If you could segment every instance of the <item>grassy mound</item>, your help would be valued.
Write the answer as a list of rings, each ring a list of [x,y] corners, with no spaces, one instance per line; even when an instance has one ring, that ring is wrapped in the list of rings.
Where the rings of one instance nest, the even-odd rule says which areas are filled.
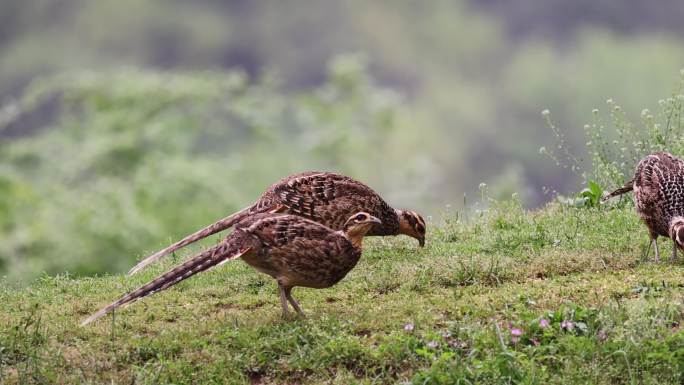
[[[309,316],[305,319],[282,321],[274,281],[238,261],[200,275],[81,329],[78,322],[101,306],[152,278],[176,261],[171,260],[130,279],[120,276],[74,279],[65,276],[41,278],[27,288],[0,287],[0,382],[8,384],[53,383],[295,384],[406,383],[426,384],[577,383],[615,384],[622,383],[680,384],[684,379],[684,263],[680,260],[654,264],[647,260],[647,231],[630,208],[588,209],[552,204],[538,211],[525,211],[516,203],[497,204],[464,220],[455,215],[430,229],[427,247],[419,250],[408,238],[368,238],[361,262],[338,286],[323,290],[296,288],[294,294]],[[670,244],[663,239],[660,250],[669,250]]]

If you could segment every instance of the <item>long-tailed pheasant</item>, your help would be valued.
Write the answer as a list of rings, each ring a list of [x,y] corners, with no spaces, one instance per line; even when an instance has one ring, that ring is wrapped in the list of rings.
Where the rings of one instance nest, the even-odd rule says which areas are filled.
[[[84,321],[83,326],[117,308],[169,287],[193,275],[230,260],[241,258],[248,264],[259,271],[269,275],[277,281],[283,316],[288,317],[288,301],[298,313],[303,314],[302,310],[291,294],[292,288],[296,286],[315,288],[326,288],[338,283],[357,263],[361,255],[362,239],[373,226],[381,223],[379,219],[365,212],[359,212],[350,217],[342,226],[342,230],[336,231],[321,224],[295,215],[262,213],[247,217],[236,224],[235,229],[223,241],[137,289],[125,295],[115,302],[103,308]]]
[[[292,175],[282,179],[269,187],[255,203],[240,211],[216,222],[145,258],[130,270],[128,274],[134,274],[160,258],[198,240],[229,228],[234,224],[246,217],[261,213],[286,213],[301,216],[320,223],[335,230],[340,230],[349,216],[360,211],[366,212],[380,219],[383,223],[374,225],[368,234],[382,236],[403,234],[416,238],[422,248],[425,241],[426,223],[420,215],[412,211],[394,209],[369,187],[364,184],[349,177],[334,173],[310,171]]]
[[[633,178],[622,187],[607,195],[601,200],[606,201],[611,198],[633,190],[636,210],[648,228],[650,236],[654,249],[656,262],[660,259],[657,243],[658,236],[670,237],[673,241],[673,250],[672,259],[676,258],[678,248],[684,250],[684,161],[666,152],[657,152],[643,158],[638,164]]]

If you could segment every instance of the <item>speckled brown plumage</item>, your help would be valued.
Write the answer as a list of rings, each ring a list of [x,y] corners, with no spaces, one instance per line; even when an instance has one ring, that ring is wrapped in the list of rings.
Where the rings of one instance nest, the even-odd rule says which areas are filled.
[[[673,254],[674,259],[678,248],[682,249],[684,242],[684,161],[666,152],[657,152],[643,158],[638,164],[633,178],[622,187],[606,196],[604,200],[633,190],[636,210],[648,228],[655,252],[655,260],[659,261],[659,254],[656,240],[659,235],[669,237],[674,241]]]
[[[426,225],[422,217],[413,211],[394,209],[369,187],[362,183],[344,175],[326,172],[310,171],[292,175],[282,179],[269,187],[254,204],[203,229],[144,259],[128,272],[133,274],[165,255],[191,243],[228,228],[244,218],[262,213],[279,212],[297,215],[320,223],[335,230],[341,229],[346,220],[354,213],[361,211],[367,212],[381,220],[382,224],[374,225],[368,235],[382,236],[404,234],[416,238],[421,246],[424,245]]]
[[[313,221],[298,216],[285,214],[260,213],[245,218],[236,224],[234,231],[218,244],[135,290],[125,295],[115,302],[103,308],[84,321],[83,326],[117,308],[169,287],[193,275],[227,261],[241,257],[245,262],[259,271],[269,275],[277,281],[284,316],[288,315],[288,301],[298,313],[303,314],[298,304],[291,295],[292,288],[297,286],[315,288],[327,288],[339,282],[357,263],[361,255],[361,241],[372,226],[379,224],[380,220],[364,212],[353,214],[342,226],[344,230],[336,231]]]

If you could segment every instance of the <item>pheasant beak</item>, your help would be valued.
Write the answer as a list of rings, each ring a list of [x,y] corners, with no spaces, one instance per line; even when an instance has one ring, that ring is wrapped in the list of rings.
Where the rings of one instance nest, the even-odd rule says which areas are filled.
[[[369,219],[371,223],[380,224],[382,223],[381,220],[375,217],[371,216]]]

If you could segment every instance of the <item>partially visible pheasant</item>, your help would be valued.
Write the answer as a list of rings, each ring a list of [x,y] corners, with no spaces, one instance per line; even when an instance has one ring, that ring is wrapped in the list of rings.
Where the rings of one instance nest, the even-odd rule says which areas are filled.
[[[320,223],[335,230],[340,230],[349,216],[360,211],[366,212],[380,219],[383,223],[374,225],[368,234],[382,236],[403,234],[418,239],[420,247],[424,246],[426,227],[424,219],[418,214],[412,211],[395,209],[390,206],[374,191],[364,184],[349,177],[334,173],[310,171],[292,175],[282,179],[269,187],[256,202],[248,207],[188,236],[166,248],[151,255],[141,261],[129,271],[129,275],[134,274],[160,258],[196,241],[229,228],[246,217],[261,213],[288,213],[304,217]]]
[[[302,310],[291,294],[292,288],[296,286],[315,288],[327,288],[337,283],[356,265],[361,255],[362,239],[373,226],[381,223],[379,219],[364,212],[359,212],[347,220],[340,231],[335,231],[316,222],[294,215],[262,213],[247,217],[238,223],[234,231],[218,244],[126,295],[87,318],[82,324],[82,327],[117,308],[169,287],[193,275],[206,270],[221,263],[241,257],[247,263],[259,271],[272,276],[278,283],[280,300],[284,317],[289,316],[288,301],[298,313],[303,314]]]
[[[638,163],[634,177],[622,187],[609,194],[601,200],[605,202],[611,198],[633,190],[636,210],[648,228],[655,255],[655,260],[659,261],[660,257],[656,240],[658,236],[670,237],[673,241],[673,260],[677,255],[677,248],[684,250],[684,161],[666,152],[658,152],[647,156]]]

